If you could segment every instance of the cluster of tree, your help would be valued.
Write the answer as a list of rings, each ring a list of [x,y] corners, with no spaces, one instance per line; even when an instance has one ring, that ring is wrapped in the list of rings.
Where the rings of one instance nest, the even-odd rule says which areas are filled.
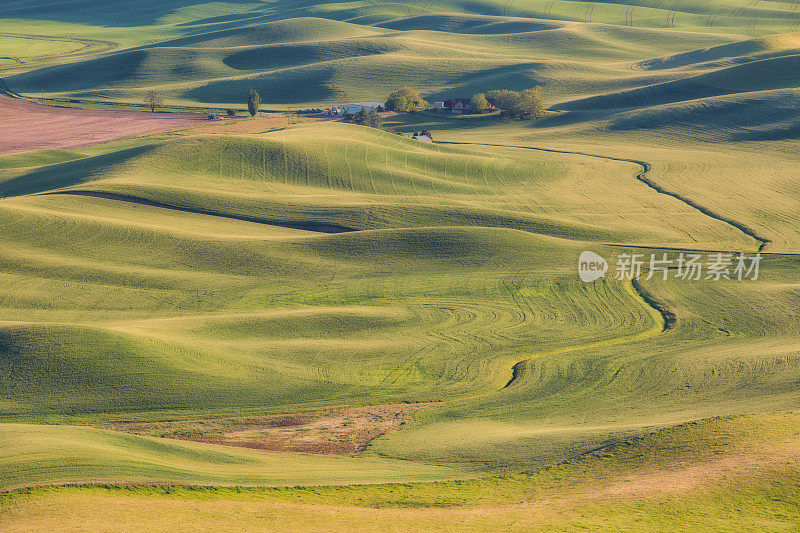
[[[489,107],[489,101],[500,111],[502,116],[514,118],[522,120],[543,118],[546,114],[546,110],[540,86],[518,92],[510,90],[495,90],[473,96],[470,103],[474,111],[483,111]]]
[[[374,107],[368,113],[363,107],[358,113],[354,114],[348,113],[343,116],[343,121],[349,123],[376,128],[381,128],[383,124],[383,120]]]
[[[428,104],[418,93],[415,89],[408,87],[404,87],[390,94],[385,106],[387,110],[401,112],[411,112],[428,106]]]

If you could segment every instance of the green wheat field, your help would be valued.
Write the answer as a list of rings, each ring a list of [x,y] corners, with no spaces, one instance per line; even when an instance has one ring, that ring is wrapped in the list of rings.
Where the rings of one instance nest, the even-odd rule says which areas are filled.
[[[800,526],[800,0],[412,0],[403,2],[298,0],[4,0],[0,13],[0,98],[95,112],[141,111],[148,93],[159,94],[161,110],[235,114],[187,128],[0,155],[0,531],[797,531]],[[536,121],[440,112],[385,113],[381,129],[296,112],[359,102],[380,102],[405,85],[432,103],[498,89],[541,88],[548,114]],[[674,275],[614,276],[614,260],[620,253],[677,257],[680,253],[761,255],[758,279],[682,279]],[[578,276],[578,257],[588,249],[612,262],[606,276],[587,283]],[[15,134],[9,122],[26,116],[0,112],[0,141]],[[252,119],[246,108],[250,89],[261,94],[261,112]],[[83,127],[66,119],[56,134]],[[410,137],[426,128],[433,144]]]

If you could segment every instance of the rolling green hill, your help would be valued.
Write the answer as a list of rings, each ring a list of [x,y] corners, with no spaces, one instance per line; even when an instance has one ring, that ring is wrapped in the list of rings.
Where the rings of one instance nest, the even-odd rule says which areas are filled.
[[[87,146],[0,156],[0,529],[251,529],[382,530],[723,530],[796,528],[800,349],[800,161],[798,154],[800,10],[795,2],[571,1],[376,3],[148,0],[126,2],[11,0],[0,6],[0,74],[8,88],[30,98],[71,105],[139,104],[152,89],[170,106],[243,109],[248,90],[258,88],[270,116],[209,121],[200,126]],[[283,113],[288,109],[381,99],[402,85],[415,86],[430,102],[500,88],[542,87],[550,113],[539,122],[427,112],[385,115],[388,131]],[[619,254],[688,254],[763,253],[758,280],[650,278],[615,278]],[[611,261],[607,276],[587,284],[576,275],[578,256],[589,249]],[[410,140],[408,133],[431,129],[435,144]],[[346,440],[347,454],[325,454]]]
[[[518,32],[519,28],[504,26],[506,18],[497,18],[486,34],[465,34],[426,30],[389,30],[316,18],[300,18],[217,31],[178,39],[106,56],[47,68],[9,77],[6,83],[20,93],[44,92],[50,96],[137,102],[153,87],[174,103],[238,104],[251,86],[261,90],[266,104],[333,104],[346,100],[381,99],[399,84],[408,83],[421,87],[429,99],[443,99],[454,94],[470,95],[490,87],[521,89],[538,83],[557,98],[599,90],[625,89],[666,75],[654,71],[636,75],[621,61],[644,60],[669,50],[677,51],[729,42],[730,38],[693,33],[681,34],[677,41],[674,32],[628,28],[624,30],[597,24],[542,24],[533,20],[530,31]],[[498,33],[502,27],[510,33]]]

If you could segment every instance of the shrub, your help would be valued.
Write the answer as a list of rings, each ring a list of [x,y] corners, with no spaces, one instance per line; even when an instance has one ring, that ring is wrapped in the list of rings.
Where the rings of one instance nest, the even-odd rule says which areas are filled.
[[[236,116],[237,114],[236,110],[232,109],[227,109],[226,111],[226,115],[230,117]]]

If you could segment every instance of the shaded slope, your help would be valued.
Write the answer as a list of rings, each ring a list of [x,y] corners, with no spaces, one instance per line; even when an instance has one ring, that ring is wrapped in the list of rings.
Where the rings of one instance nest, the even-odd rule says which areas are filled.
[[[428,98],[441,99],[456,92],[467,95],[497,87],[520,89],[540,84],[559,100],[597,92],[625,89],[674,78],[655,71],[632,71],[620,61],[641,61],[656,54],[728,42],[730,38],[691,33],[673,32],[592,24],[552,24],[530,19],[531,27],[516,28],[514,33],[467,34],[414,29],[399,31],[306,17],[224,30],[175,39],[82,62],[51,67],[9,77],[8,82],[13,89],[25,93],[36,93],[46,86],[51,95],[71,98],[140,101],[147,90],[154,88],[171,101],[183,104],[195,102],[238,104],[251,87],[259,88],[267,104],[332,103],[340,99],[367,100],[381,99],[398,86],[408,84],[421,87]],[[505,24],[503,17],[487,18],[487,24]]]

